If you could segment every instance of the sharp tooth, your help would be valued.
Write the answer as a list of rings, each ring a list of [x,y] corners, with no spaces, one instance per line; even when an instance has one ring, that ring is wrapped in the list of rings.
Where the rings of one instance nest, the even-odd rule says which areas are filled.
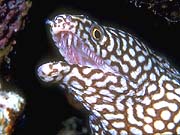
[[[91,57],[89,58],[93,58],[93,54],[91,52],[89,56]]]
[[[89,50],[89,52],[91,51],[87,48],[89,47],[86,47],[86,53],[87,55]]]
[[[97,55],[93,54],[93,60],[95,61],[96,56]]]
[[[91,50],[87,49],[87,55],[90,56],[90,51]]]
[[[82,52],[85,52],[85,48],[86,47],[82,46]]]
[[[75,56],[73,52],[72,54],[72,58],[75,62]]]
[[[69,52],[70,54],[68,55],[72,55],[73,52],[71,48],[69,48]]]
[[[101,62],[102,66],[104,63],[104,61],[102,59]]]
[[[64,41],[64,45],[67,46],[67,38],[64,38],[63,41]]]
[[[103,65],[104,63],[104,61],[99,58],[96,57],[96,63],[99,64]]]
[[[61,40],[62,40],[64,36],[64,33],[61,33],[61,38],[60,36]]]
[[[97,64],[97,56],[96,57],[95,55],[94,60]]]
[[[83,51],[86,55],[87,53],[87,47],[83,46]]]
[[[77,40],[78,40],[76,36],[74,36],[74,41],[73,39],[74,43],[73,41],[75,47],[76,45],[77,47]]]
[[[99,59],[97,57],[96,63],[99,64]]]
[[[61,46],[60,47],[64,49],[65,49],[65,47],[64,40],[61,41]]]
[[[72,36],[73,35],[69,34],[67,39],[68,41],[68,45],[70,48],[72,40]]]

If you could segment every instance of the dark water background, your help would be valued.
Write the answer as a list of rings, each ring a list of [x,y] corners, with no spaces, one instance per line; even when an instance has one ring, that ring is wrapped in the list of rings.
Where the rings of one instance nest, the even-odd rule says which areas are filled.
[[[86,14],[103,24],[128,30],[132,33],[134,33],[148,44],[152,48],[162,53],[180,68],[180,52],[178,47],[180,46],[180,23],[170,24],[164,19],[143,8],[136,8],[133,4],[129,4],[127,0],[115,1],[99,1],[99,3],[91,1],[85,1],[53,0],[32,0],[32,6],[29,13],[28,23],[26,25],[25,29],[17,35],[16,55],[11,58],[12,64],[13,76],[15,80],[15,84],[22,90],[26,98],[27,104],[24,114],[24,118],[16,127],[14,135],[25,135],[29,134],[34,135],[56,135],[61,126],[61,122],[72,116],[82,117],[79,112],[69,105],[62,91],[55,86],[49,87],[43,86],[36,77],[36,73],[37,64],[44,58],[50,58],[55,56],[58,54],[52,44],[45,25],[45,20],[54,13],[54,15],[65,13],[73,13]]]

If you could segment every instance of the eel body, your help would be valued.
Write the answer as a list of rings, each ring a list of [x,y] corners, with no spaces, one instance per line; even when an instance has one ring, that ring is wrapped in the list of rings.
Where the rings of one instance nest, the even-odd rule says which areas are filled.
[[[94,21],[83,15],[71,15],[63,14],[57,16],[52,20],[47,20],[47,23],[50,27],[50,31],[53,40],[60,53],[64,57],[64,61],[49,62],[41,65],[37,70],[37,74],[43,82],[50,83],[57,83],[62,87],[69,90],[80,103],[90,112],[89,123],[93,134],[101,135],[136,134],[180,134],[180,73],[163,57],[158,55],[135,36],[127,32],[114,28],[101,25],[95,21]]]

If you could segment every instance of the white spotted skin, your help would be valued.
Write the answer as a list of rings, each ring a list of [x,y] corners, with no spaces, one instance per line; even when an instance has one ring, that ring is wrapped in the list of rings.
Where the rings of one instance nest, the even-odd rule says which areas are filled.
[[[102,58],[109,68],[109,72],[105,72],[104,69],[85,66],[78,64],[70,64],[66,62],[59,61],[54,63],[50,62],[39,67],[38,72],[40,79],[47,83],[48,82],[57,82],[66,86],[75,97],[75,98],[81,102],[86,109],[90,112],[89,123],[93,134],[102,135],[136,134],[180,134],[180,76],[178,71],[163,57],[157,55],[141,41],[136,37],[126,32],[111,27],[103,26],[83,16],[70,15],[73,21],[71,25],[75,26],[71,29],[74,30],[75,27],[75,33],[77,37],[81,38],[90,49],[97,55]],[[97,26],[102,33],[100,41],[94,40],[91,33],[90,33],[92,26]],[[52,38],[55,39],[55,33],[63,29],[58,28],[54,28],[53,21],[50,22]],[[63,19],[67,17],[67,15],[63,15]],[[67,29],[68,25],[64,28]]]

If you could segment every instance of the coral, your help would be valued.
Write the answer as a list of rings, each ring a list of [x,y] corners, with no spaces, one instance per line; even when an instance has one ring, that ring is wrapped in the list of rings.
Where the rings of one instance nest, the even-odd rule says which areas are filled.
[[[31,5],[31,1],[19,0],[0,0],[0,67],[3,60],[7,60],[8,63],[9,59],[7,57],[9,53],[13,48],[13,47],[16,43],[15,38],[16,33],[20,30],[24,28],[25,24],[25,18]],[[17,92],[16,88],[15,88],[8,90],[4,90],[4,88],[2,85],[3,82],[0,78],[0,134],[6,135],[10,135],[13,131],[13,129],[17,119],[20,115],[24,109],[25,104],[25,100],[23,96]],[[3,78],[3,74],[1,73],[0,73],[2,78]],[[11,87],[11,84],[8,84],[9,87]]]
[[[1,89],[0,94],[0,134],[6,135],[10,135],[12,133],[14,124],[15,124],[15,121],[19,115],[20,115],[24,108],[25,104],[25,100],[21,94],[16,93],[18,92],[10,91],[2,91]]]
[[[25,16],[26,16],[28,11],[31,6],[31,2],[22,0],[0,0],[0,55],[1,61],[3,56],[7,56],[7,54],[11,51],[14,44],[16,44],[16,42],[14,38],[15,34],[21,29],[24,28]]]

